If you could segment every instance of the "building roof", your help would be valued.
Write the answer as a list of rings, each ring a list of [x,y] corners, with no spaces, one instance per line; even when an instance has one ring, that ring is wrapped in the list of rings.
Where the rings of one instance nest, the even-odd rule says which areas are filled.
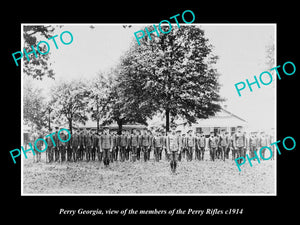
[[[219,112],[217,112],[215,116],[210,117],[206,119],[199,119],[198,118],[197,123],[193,124],[193,126],[208,127],[234,127],[239,126],[239,125],[244,127],[247,125],[247,121],[236,115],[232,113],[227,110],[222,108]]]

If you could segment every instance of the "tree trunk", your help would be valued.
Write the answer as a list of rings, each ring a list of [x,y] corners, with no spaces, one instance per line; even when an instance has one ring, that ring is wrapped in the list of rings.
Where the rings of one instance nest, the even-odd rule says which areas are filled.
[[[170,113],[169,109],[166,109],[165,115],[166,117],[166,131],[167,133],[170,129]]]
[[[72,118],[68,118],[69,126],[69,130],[72,136],[73,133],[72,132]]]
[[[117,119],[118,128],[118,132],[116,133],[121,134],[123,122],[123,119],[119,119],[118,121]]]
[[[99,133],[99,128],[100,130],[99,123],[99,118],[97,118],[97,133]]]

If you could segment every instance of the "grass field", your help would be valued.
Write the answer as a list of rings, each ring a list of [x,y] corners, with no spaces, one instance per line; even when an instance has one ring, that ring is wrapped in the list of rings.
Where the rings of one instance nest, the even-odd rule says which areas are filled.
[[[176,175],[170,172],[169,162],[163,159],[161,162],[155,162],[152,154],[149,162],[138,161],[134,163],[129,161],[123,162],[118,161],[111,164],[106,169],[103,164],[97,161],[85,162],[64,162],[60,164],[59,162],[45,163],[45,154],[42,154],[42,162],[34,163],[32,155],[27,159],[23,159],[23,194],[95,194],[99,195],[104,194],[208,194],[275,194],[275,161],[261,161],[261,163],[253,162],[253,168],[247,162],[241,167],[243,171],[239,172],[234,161],[230,159],[225,161],[217,160],[213,162],[209,161],[208,151],[206,153],[204,161],[196,161],[186,162],[186,158],[179,162]]]

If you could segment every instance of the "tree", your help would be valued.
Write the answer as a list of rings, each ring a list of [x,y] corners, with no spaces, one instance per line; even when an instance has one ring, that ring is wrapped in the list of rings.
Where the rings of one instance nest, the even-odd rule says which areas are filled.
[[[84,82],[71,80],[72,81],[67,81],[61,82],[57,85],[53,87],[51,91],[52,91],[51,100],[54,111],[57,116],[57,118],[61,118],[61,115],[68,123],[70,132],[72,133],[73,122],[85,123],[89,119],[85,113],[87,109],[89,96],[89,92]]]
[[[142,107],[140,107],[128,97],[127,93],[124,92],[124,90],[119,84],[120,81],[118,79],[123,76],[117,75],[121,72],[120,67],[118,67],[113,70],[107,75],[108,78],[106,82],[108,84],[107,87],[108,88],[106,94],[104,99],[103,97],[103,105],[101,114],[103,121],[103,125],[111,124],[114,120],[118,125],[118,131],[121,132],[123,124],[130,123],[137,123],[146,124],[147,116],[150,116],[148,112]]]
[[[49,61],[49,57],[50,53],[43,55],[36,51],[38,56],[37,59],[33,53],[28,55],[30,62],[26,57],[24,53],[24,64],[23,71],[27,76],[31,76],[35,79],[42,80],[43,77],[46,76],[54,79],[54,74],[53,69],[50,68],[51,64]],[[23,27],[24,47],[27,53],[33,51],[32,46],[36,49],[38,43],[40,38],[43,37],[47,39],[51,37],[55,28],[51,25],[45,26],[37,26],[27,25]],[[40,45],[39,47],[41,52],[47,52],[47,46]]]
[[[42,96],[42,90],[33,86],[31,81],[27,79],[24,79],[23,96],[23,118],[25,123],[35,127],[39,129],[46,127],[46,123],[47,119],[46,120],[45,114],[46,106],[44,102],[44,98]]]
[[[206,118],[215,114],[221,108],[218,102],[222,101],[218,93],[220,86],[218,82],[218,75],[217,70],[213,67],[219,57],[212,54],[212,47],[208,42],[204,35],[204,31],[197,26],[182,26],[179,28],[173,26],[171,32],[167,34],[162,34],[158,37],[152,33],[151,40],[147,36],[139,41],[142,43],[139,45],[134,41],[129,50],[121,60],[121,71],[118,78],[119,82],[118,87],[125,96],[130,105],[135,105],[137,109],[144,108],[149,116],[159,112],[164,112],[166,119],[166,129],[169,130],[170,124],[170,117],[180,116],[186,119],[188,123],[195,123],[197,118]],[[164,32],[168,32],[168,27],[162,27]],[[148,27],[149,32],[154,28]]]
[[[111,86],[112,80],[108,78],[107,79],[103,73],[99,73],[95,79],[90,80],[88,87],[89,87],[89,97],[88,110],[91,114],[91,119],[97,122],[97,131],[99,132],[100,125],[100,121],[103,116],[105,116],[108,102],[108,97],[111,90]]]

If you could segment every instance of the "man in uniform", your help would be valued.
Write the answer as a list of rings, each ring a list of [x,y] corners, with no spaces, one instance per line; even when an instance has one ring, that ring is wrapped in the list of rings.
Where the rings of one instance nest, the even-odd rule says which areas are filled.
[[[231,142],[231,139],[229,135],[229,132],[226,131],[225,134],[226,138],[227,136],[228,144],[225,151],[225,156],[228,160],[229,159],[229,155]]]
[[[103,152],[100,151],[100,146],[99,148],[100,142],[100,137],[102,136],[102,132],[100,130],[100,132],[96,134],[97,140],[98,138],[97,151],[98,161],[100,161],[101,162],[103,158]]]
[[[49,135],[46,139],[48,146],[47,152],[46,153],[48,156],[48,161],[49,163],[53,161],[53,155],[54,149],[53,145],[54,146],[50,136]],[[50,135],[51,134],[53,129],[51,127],[49,130]]]
[[[70,142],[71,150],[71,155],[72,153],[71,159],[72,157],[74,162],[76,162],[77,158],[77,156],[79,149],[79,141],[78,139],[79,133],[78,129],[72,129],[74,130],[74,134],[72,134],[71,139],[71,144]]]
[[[91,135],[92,130],[89,128],[87,128],[86,139],[86,158],[87,162],[90,160],[91,156],[92,149],[93,145],[92,140],[92,133]]]
[[[34,137],[34,141],[33,144],[37,139],[42,138],[43,138],[43,134],[41,130],[39,128],[39,131],[35,131],[33,137]],[[35,151],[35,161],[36,163],[41,161],[41,152],[39,151]],[[36,145],[36,147],[40,150],[44,149],[43,148],[42,145],[43,147],[43,143],[42,141],[38,141]]]
[[[123,162],[125,161],[125,157],[127,145],[127,134],[126,136],[125,131],[121,131],[121,135],[119,136],[120,146],[120,159],[121,157],[120,161]]]
[[[111,134],[112,142],[112,151],[110,155],[110,162],[116,161],[115,155],[116,155],[117,144],[117,140],[118,138],[115,131],[111,131],[110,134]]]
[[[126,133],[127,140],[127,144],[125,154],[125,158],[127,162],[130,158],[131,148],[131,134],[129,130],[127,130]]]
[[[204,155],[206,144],[206,139],[202,131],[200,133],[199,143],[200,155],[200,160],[204,160]]]
[[[210,157],[212,161],[214,161],[216,154],[216,150],[218,146],[218,138],[213,131],[210,134],[208,145],[209,145],[210,153]]]
[[[163,138],[163,148],[165,152],[165,158],[168,162],[170,159],[170,158],[167,148],[167,138],[170,131],[168,132],[163,132],[163,136],[162,134]]]
[[[268,144],[268,138],[266,136],[264,131],[261,131],[260,135],[259,144],[259,149],[265,146],[268,146],[269,142]],[[262,157],[265,158],[265,150],[267,149],[263,148],[261,152]]]
[[[198,132],[196,132],[195,143],[195,157],[199,162],[200,158],[200,133]]]
[[[59,142],[60,142],[58,138],[58,131],[59,127],[56,126],[55,129],[55,135],[53,135],[53,139],[56,145],[54,148],[55,160],[56,163],[60,158],[60,151],[59,147],[60,149],[59,144],[60,146]]]
[[[249,152],[250,158],[253,158],[255,155],[254,151],[255,152],[257,152],[258,143],[258,139],[256,135],[256,132],[252,132],[250,133],[249,142]]]
[[[187,153],[187,161],[192,161],[194,148],[195,148],[195,139],[193,135],[192,134],[192,130],[188,130],[188,134],[186,139]]]
[[[237,157],[241,157],[243,156],[245,151],[246,151],[246,139],[245,135],[242,131],[242,126],[238,126],[237,129],[237,131],[234,135],[233,144],[234,142],[234,148],[236,149],[237,153]],[[241,161],[241,159],[238,160]]]
[[[164,140],[162,136],[160,131],[158,129],[155,133],[155,135],[152,140],[152,145],[154,149],[154,153],[155,161],[157,161],[157,162],[161,159],[160,156],[161,158],[161,153],[163,146],[163,142]]]
[[[85,151],[85,145],[86,141],[85,138],[85,134],[83,128],[80,128],[79,141],[79,147],[80,145],[79,149],[78,160],[82,161],[83,160],[83,156]]]
[[[182,145],[183,141],[181,133],[181,131],[179,128],[176,132],[176,137],[178,145],[178,161],[181,161],[182,155]]]
[[[237,153],[235,152],[237,152],[235,147],[234,144],[234,133],[231,133],[231,136],[229,138],[229,147],[232,152],[232,160],[235,160]]]
[[[148,154],[150,143],[150,136],[148,134],[147,129],[145,129],[143,134],[142,135],[142,151],[144,155],[144,161],[146,162],[148,158]]]
[[[166,142],[167,150],[171,157],[170,166],[171,166],[171,170],[174,174],[176,172],[177,162],[177,156],[179,149],[178,140],[175,135],[175,131],[174,130],[171,132],[169,132],[167,137]]]
[[[182,156],[183,158],[187,158],[188,159],[187,144],[187,138],[185,133],[183,133],[182,136]]]
[[[61,162],[65,161],[66,159],[66,149],[67,143],[59,141],[58,144],[59,142],[59,148],[61,156]],[[65,140],[67,139],[67,137],[64,130],[60,132],[60,139]]]
[[[225,160],[225,153],[229,143],[228,137],[225,134],[225,129],[223,129],[222,128],[221,133],[219,137],[219,147],[221,150],[221,160],[222,158],[224,162]]]
[[[96,130],[94,131],[93,132],[91,137],[92,141],[92,146],[91,153],[92,161],[95,161],[96,155],[96,153],[98,149],[99,143],[98,145],[99,140],[97,134],[96,135]]]
[[[111,154],[113,145],[112,144],[112,138],[110,134],[109,133],[109,129],[106,125],[103,129],[104,132],[103,135],[101,135],[99,143],[99,148],[102,153],[103,151],[103,161],[105,166],[108,166],[109,164],[109,154]]]
[[[138,134],[136,129],[134,127],[133,132],[133,133],[130,138],[130,142],[132,154],[132,161],[135,162],[137,158],[137,150],[139,146],[139,139]]]
[[[66,144],[67,148],[66,146],[67,150],[67,161],[71,161],[72,157],[72,134],[71,137],[70,142],[69,140]]]

